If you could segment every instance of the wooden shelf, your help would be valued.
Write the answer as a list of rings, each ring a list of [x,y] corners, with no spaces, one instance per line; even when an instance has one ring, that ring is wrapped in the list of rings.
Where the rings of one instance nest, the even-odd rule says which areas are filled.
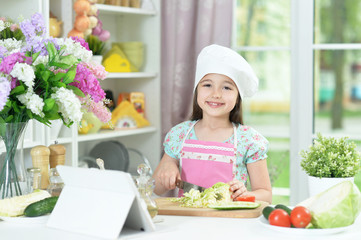
[[[155,78],[157,75],[157,73],[139,72],[135,72],[125,73],[121,72],[117,73],[116,72],[112,73],[109,73],[106,78],[107,79],[111,79],[128,78]]]
[[[89,141],[105,139],[120,137],[136,135],[141,134],[156,132],[157,131],[155,127],[145,127],[143,128],[132,129],[120,130],[102,130],[97,133],[93,134],[78,135],[78,142],[82,142]]]
[[[144,16],[148,15],[153,16],[151,15],[155,15],[158,13],[154,10],[152,10],[139,8],[125,7],[117,6],[102,4],[96,4],[97,7],[100,13],[109,14],[129,14],[146,15]]]

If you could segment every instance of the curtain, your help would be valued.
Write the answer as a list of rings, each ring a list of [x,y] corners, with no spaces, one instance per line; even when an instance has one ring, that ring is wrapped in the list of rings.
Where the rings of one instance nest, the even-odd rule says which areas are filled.
[[[196,59],[202,48],[213,43],[228,47],[231,45],[233,5],[233,0],[162,0],[162,24],[161,75],[161,95],[162,141],[171,127],[185,120],[189,119],[192,109],[193,88],[196,64]]]

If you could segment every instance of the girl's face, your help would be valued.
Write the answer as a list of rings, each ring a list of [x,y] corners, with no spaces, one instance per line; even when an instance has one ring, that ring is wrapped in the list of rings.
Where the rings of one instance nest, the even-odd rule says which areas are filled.
[[[203,111],[203,117],[207,116],[214,117],[224,117],[229,118],[229,115],[236,103],[238,95],[238,91],[237,87],[231,78],[221,74],[211,73],[204,76],[200,81],[198,85],[197,102],[200,107]]]

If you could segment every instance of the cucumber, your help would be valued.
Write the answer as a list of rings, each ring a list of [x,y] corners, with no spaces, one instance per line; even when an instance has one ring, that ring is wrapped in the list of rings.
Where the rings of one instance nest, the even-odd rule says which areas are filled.
[[[268,220],[268,218],[270,214],[274,209],[275,211],[275,208],[271,206],[265,206],[267,207],[263,208],[262,213],[264,217]]]
[[[282,204],[278,204],[274,207],[277,209],[281,209],[285,210],[288,214],[289,215],[290,215],[292,210],[288,207]]]
[[[24,211],[24,215],[28,217],[35,217],[44,215],[48,213],[51,213],[54,208],[59,197],[57,196],[53,196],[55,197],[49,197],[39,201],[33,203],[27,206]]]

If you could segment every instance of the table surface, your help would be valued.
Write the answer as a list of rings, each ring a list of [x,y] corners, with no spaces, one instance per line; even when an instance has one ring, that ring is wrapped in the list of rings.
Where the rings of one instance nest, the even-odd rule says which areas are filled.
[[[262,224],[260,218],[249,218],[245,219],[233,218],[199,217],[171,216],[159,215],[154,219],[161,222],[155,222],[156,232],[137,232],[130,229],[123,229],[119,237],[119,239],[174,239],[215,239],[219,240],[225,238],[230,239],[278,239],[329,239],[361,239],[361,217],[359,216],[353,225],[343,232],[333,234],[321,235],[306,235],[295,232],[289,233],[279,232],[268,228]],[[23,224],[0,221],[0,236],[1,240],[8,239],[37,239],[35,240],[64,239],[68,240],[99,239],[93,237],[59,230],[46,227],[45,224]]]

